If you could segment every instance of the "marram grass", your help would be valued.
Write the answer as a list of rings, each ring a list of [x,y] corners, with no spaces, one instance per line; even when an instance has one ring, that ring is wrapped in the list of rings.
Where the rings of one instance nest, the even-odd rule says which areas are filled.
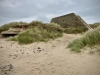
[[[83,35],[83,37],[73,40],[68,46],[69,49],[70,47],[72,51],[81,52],[81,49],[85,47],[86,46],[87,46],[91,47],[96,45],[100,45],[100,27],[97,28],[93,30],[89,30],[91,31],[85,32],[87,33]]]
[[[61,37],[63,34],[63,29],[56,25],[48,24],[50,25],[45,24],[47,25],[41,25],[40,23],[40,25],[32,27],[19,34],[17,37],[14,37],[10,38],[10,40],[15,41],[17,40],[20,44],[29,44],[35,42],[46,42],[50,40],[50,39],[54,39],[58,37]]]
[[[13,28],[17,25],[21,25],[24,24],[24,25],[28,23],[25,22],[10,22],[12,23],[5,24],[1,26],[0,27],[0,34],[2,31],[6,31],[10,29],[8,28]]]

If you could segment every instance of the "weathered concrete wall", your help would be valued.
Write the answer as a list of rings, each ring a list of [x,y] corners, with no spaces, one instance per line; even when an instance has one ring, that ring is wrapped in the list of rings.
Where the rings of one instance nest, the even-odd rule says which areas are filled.
[[[72,13],[65,15],[53,18],[52,18],[51,22],[53,22],[59,24],[63,27],[65,28],[70,27],[80,27],[86,29],[88,29],[88,27],[84,25],[84,24],[80,19],[79,17],[78,19],[78,16],[76,14]]]

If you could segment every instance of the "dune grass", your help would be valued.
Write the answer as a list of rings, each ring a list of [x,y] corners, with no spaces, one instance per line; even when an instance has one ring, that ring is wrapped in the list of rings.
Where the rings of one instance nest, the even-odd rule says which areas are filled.
[[[29,44],[35,42],[46,42],[50,40],[50,39],[54,39],[58,37],[61,37],[63,34],[63,30],[60,26],[53,23],[46,24],[38,22],[39,23],[34,22],[38,25],[32,24],[34,26],[32,26],[23,32],[21,33],[16,37],[11,37],[10,40],[15,41],[17,41],[21,44]]]
[[[32,43],[35,42],[41,42],[39,41],[44,42],[45,42],[51,39],[56,39],[54,38],[62,36],[62,34],[57,32],[52,32],[54,31],[50,32],[46,31],[48,30],[41,30],[38,28],[31,28],[33,29],[28,29],[28,30],[20,34],[19,33],[18,39],[19,43],[26,44]]]
[[[89,24],[91,28],[92,27],[94,29],[98,27],[99,25],[100,27],[100,22],[95,22],[97,23]]]
[[[73,40],[68,46],[68,48],[71,48],[71,50],[77,52],[81,52],[81,49],[85,47],[86,46],[87,46],[91,47],[96,45],[100,45],[100,25],[99,27],[93,30],[91,30],[87,32],[86,31],[86,35],[85,33],[84,36],[80,38]]]
[[[16,41],[20,42],[18,43],[27,44],[35,42],[46,41],[47,41],[51,39],[54,39],[58,37],[62,36],[63,33],[74,34],[81,33],[85,31],[86,30],[84,30],[80,27],[77,28],[73,27],[64,28],[60,27],[60,25],[53,23],[43,23],[39,21],[33,21],[29,23],[23,22],[12,22],[4,25],[0,27],[0,33],[3,31],[5,31],[9,29],[9,28],[20,27],[21,24],[21,26],[24,25],[22,26],[26,25],[28,26],[25,31],[20,33],[19,35],[14,37],[10,37],[9,40]],[[94,45],[95,42],[96,44],[99,39],[100,38],[96,38],[99,37],[98,29],[94,29],[96,30],[90,31],[84,35],[85,36],[79,39],[74,40],[72,43],[70,43],[68,47],[71,47],[73,51],[76,50],[78,52],[80,52],[80,49],[87,45]],[[91,37],[91,36],[95,36],[95,37]],[[93,41],[94,40],[96,41]]]
[[[2,31],[6,31],[10,29],[8,28],[14,28],[16,25],[27,24],[26,22],[10,22],[12,23],[5,24],[0,27],[0,34]]]
[[[75,27],[77,28],[73,27],[67,27],[69,28],[65,28],[64,31],[65,33],[70,34],[76,34],[85,32],[86,30],[81,27]]]

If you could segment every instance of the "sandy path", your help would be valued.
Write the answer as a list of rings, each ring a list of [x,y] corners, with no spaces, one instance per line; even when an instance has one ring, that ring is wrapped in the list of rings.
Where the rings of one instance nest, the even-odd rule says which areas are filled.
[[[73,37],[75,40],[75,38],[80,37],[80,35],[64,34],[64,36],[53,41],[50,41],[46,43],[41,42],[39,43],[35,43],[27,45],[23,45],[21,46],[17,44],[19,43],[8,41],[10,42],[5,41],[5,39],[0,39],[0,67],[11,64],[13,65],[13,69],[10,71],[4,71],[0,72],[0,75],[8,75],[6,74],[13,75],[100,75],[100,55],[96,54],[90,55],[86,52],[84,52],[77,54],[72,52],[68,49],[66,47],[69,42],[72,41]],[[0,70],[2,70],[1,68]]]

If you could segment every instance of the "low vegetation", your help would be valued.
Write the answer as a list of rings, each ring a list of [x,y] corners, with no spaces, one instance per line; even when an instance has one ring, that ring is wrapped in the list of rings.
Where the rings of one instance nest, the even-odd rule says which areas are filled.
[[[39,27],[40,28],[42,27],[43,29],[47,29],[50,30],[51,29],[52,30],[58,29],[59,32],[59,28],[61,28],[59,24],[59,28],[56,28],[55,25],[58,26],[58,24],[51,23],[49,24],[49,23],[43,23],[39,21],[33,21],[29,23],[26,23],[26,22],[12,22],[7,24],[5,24],[0,27],[0,34],[2,31],[6,31],[9,30],[9,28],[16,28],[16,27],[27,26],[27,28],[31,28],[31,27]],[[64,33],[67,33],[67,34],[78,34],[79,33],[85,32],[86,30],[84,30],[82,27],[77,27],[76,29],[75,27],[62,28],[64,32]],[[53,24],[51,25],[51,24]],[[52,29],[51,28],[52,28]]]
[[[29,25],[31,26],[23,32],[21,33],[17,36],[9,38],[9,39],[13,41],[17,41],[21,44],[27,44],[35,42],[43,42],[41,41],[45,42],[51,39],[54,39],[58,37],[61,37],[63,33],[63,29],[58,25],[53,23],[46,24],[41,22],[35,21],[36,22],[31,22]]]
[[[39,21],[33,21],[29,23],[23,22],[12,22],[4,25],[0,27],[0,34],[2,31],[6,31],[10,29],[8,28],[13,28],[26,26],[26,29],[18,35],[14,37],[10,37],[9,40],[16,41],[17,41],[21,44],[27,44],[35,42],[46,41],[51,40],[49,39],[54,39],[58,37],[61,37],[63,33],[72,34],[76,34],[81,33],[87,31],[80,27],[74,28],[76,27],[72,27],[64,28],[60,27],[60,25],[53,23],[43,23]],[[77,50],[75,51],[80,52],[80,49],[87,45],[91,45],[89,46],[96,44],[98,43],[96,42],[100,39],[96,37],[99,37],[99,31],[98,31],[100,27],[92,31],[89,31],[84,35],[85,36],[79,39],[74,40],[72,43],[70,43],[68,47],[71,48],[73,49],[71,50]]]
[[[72,51],[80,52],[82,51],[80,50],[86,46],[92,47],[96,45],[100,45],[100,25],[99,27],[93,30],[91,30],[87,32],[85,32],[87,33],[83,35],[83,37],[73,40],[68,46],[69,49],[70,47]]]
[[[95,23],[91,24],[90,25],[93,29],[98,27],[99,25],[100,27],[100,22]]]
[[[10,22],[12,23],[5,24],[0,27],[0,34],[2,31],[6,31],[10,29],[8,28],[15,28],[13,27],[17,25],[28,24],[25,22]]]
[[[86,31],[86,30],[80,27],[75,27],[77,28],[73,27],[67,27],[69,28],[65,28],[64,31],[65,33],[70,34],[76,34],[81,33]]]

